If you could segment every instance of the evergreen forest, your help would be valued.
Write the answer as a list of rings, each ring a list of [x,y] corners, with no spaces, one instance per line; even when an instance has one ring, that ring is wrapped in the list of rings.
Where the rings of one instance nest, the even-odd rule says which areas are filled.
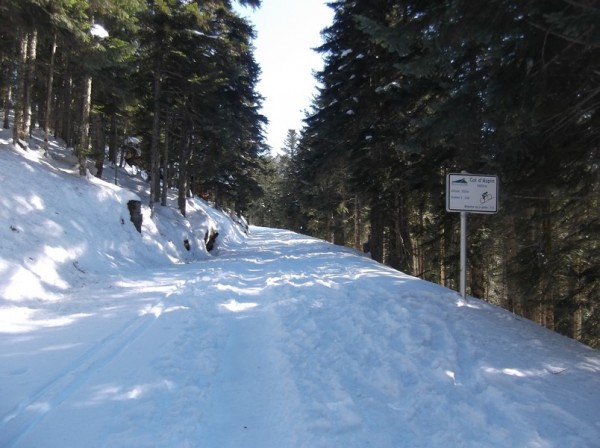
[[[0,49],[0,82],[5,128],[10,127],[9,114],[14,111],[14,142],[25,147],[33,125],[43,128],[46,141],[51,134],[73,148],[79,162],[80,174],[85,175],[87,160],[95,161],[97,177],[102,177],[102,167],[106,157],[114,163],[122,164],[124,159],[148,171],[151,190],[150,208],[156,204],[166,205],[167,189],[173,187],[179,190],[179,209],[185,215],[185,197],[191,192],[212,198],[221,205],[243,210],[251,197],[261,192],[254,175],[259,155],[266,150],[263,127],[267,119],[260,114],[262,99],[255,89],[261,72],[252,52],[253,28],[236,13],[228,0],[189,1],[185,0],[0,0],[0,31],[2,42]],[[239,5],[258,7],[261,0],[238,0]]]
[[[600,3],[596,0],[493,0],[482,2],[467,0],[356,0],[329,2],[335,13],[333,24],[323,31],[324,44],[318,49],[326,64],[316,76],[321,86],[300,130],[289,130],[281,155],[266,161],[265,194],[252,209],[259,223],[293,229],[369,252],[374,259],[412,275],[457,289],[459,280],[460,214],[446,212],[446,174],[463,172],[497,175],[500,183],[499,211],[496,215],[468,214],[467,292],[595,347],[600,347],[600,159]]]
[[[285,228],[368,252],[373,259],[410,274],[457,290],[459,278],[459,215],[446,212],[446,174],[464,171],[499,176],[500,208],[496,215],[469,214],[467,292],[593,347],[600,347],[600,2],[591,0],[330,0],[335,20],[322,34],[324,69],[315,74],[319,88],[300,130],[290,130],[279,155],[271,154],[265,142],[261,95],[256,90],[261,71],[253,55],[254,30],[228,0],[0,0],[0,104],[5,128],[12,128],[14,143],[26,149],[34,127],[72,147],[82,176],[93,162],[98,177],[106,160],[115,164],[134,163],[148,172],[151,209],[166,205],[168,187],[177,189],[179,210],[185,215],[186,196],[194,193],[249,217],[253,224]],[[236,4],[260,8],[260,0],[239,0]]]

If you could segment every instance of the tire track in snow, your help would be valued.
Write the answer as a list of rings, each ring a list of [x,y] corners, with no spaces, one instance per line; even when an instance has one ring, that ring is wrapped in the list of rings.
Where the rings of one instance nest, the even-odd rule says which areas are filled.
[[[105,337],[73,362],[42,388],[3,417],[0,426],[1,434],[0,441],[3,447],[9,448],[14,446],[21,440],[49,413],[58,407],[97,374],[145,332],[156,320],[157,316],[147,314],[135,317],[117,331]]]
[[[292,446],[297,446],[299,432],[297,413],[299,401],[287,357],[282,348],[282,328],[275,304],[281,297],[281,290],[264,284],[264,277],[258,277],[255,282],[249,281],[248,288],[261,286],[261,294],[245,300],[243,292],[236,293],[222,286],[226,283],[221,279],[219,287],[209,293],[217,310],[215,318],[222,337],[220,348],[216,354],[215,376],[207,391],[209,405],[198,438],[209,442],[209,446],[228,447],[255,446],[273,446],[285,439]]]

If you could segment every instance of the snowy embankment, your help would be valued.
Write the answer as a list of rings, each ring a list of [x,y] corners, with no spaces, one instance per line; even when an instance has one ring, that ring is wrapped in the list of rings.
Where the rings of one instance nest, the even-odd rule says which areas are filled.
[[[253,227],[247,238],[228,217],[193,199],[187,220],[171,209],[160,209],[154,222],[146,214],[142,236],[134,230],[123,204],[133,193],[143,196],[142,183],[132,183],[126,191],[98,181],[76,177],[60,161],[40,158],[36,151],[22,152],[0,144],[1,180],[0,238],[0,447],[367,447],[596,447],[600,445],[600,353],[475,299],[463,300],[454,292],[386,268],[353,251],[286,231]],[[201,239],[209,226],[218,227],[220,238],[214,254],[206,253]],[[192,242],[190,252],[183,247],[184,238]]]

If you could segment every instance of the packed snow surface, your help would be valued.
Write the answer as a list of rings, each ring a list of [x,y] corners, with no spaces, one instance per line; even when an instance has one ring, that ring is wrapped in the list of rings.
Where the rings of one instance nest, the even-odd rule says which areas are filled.
[[[187,219],[170,207],[160,207],[152,220],[146,207],[141,236],[129,221],[127,201],[139,198],[147,203],[145,182],[124,169],[117,172],[119,187],[110,184],[116,172],[108,165],[104,173],[109,182],[78,177],[68,151],[54,143],[50,158],[44,158],[33,142],[30,151],[13,148],[4,132],[0,146],[0,447],[263,447],[600,447],[600,353],[476,299],[463,300],[457,293],[389,269],[354,251],[288,231],[251,227],[248,234],[229,215],[217,211],[199,199],[189,199]],[[215,251],[207,253],[202,238],[210,227],[220,231]]]

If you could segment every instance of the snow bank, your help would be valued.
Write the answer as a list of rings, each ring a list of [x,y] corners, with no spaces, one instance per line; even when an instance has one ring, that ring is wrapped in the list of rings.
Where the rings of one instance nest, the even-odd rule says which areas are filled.
[[[0,197],[0,233],[3,244],[0,272],[5,281],[0,284],[0,297],[17,302],[24,300],[58,300],[73,287],[89,282],[83,278],[84,274],[114,274],[141,266],[147,267],[188,262],[209,257],[204,242],[205,233],[210,228],[217,229],[221,236],[219,243],[225,245],[232,240],[238,242],[246,235],[228,216],[212,209],[201,199],[189,200],[187,219],[172,207],[175,197],[169,197],[170,207],[162,207],[157,204],[155,218],[151,219],[147,199],[147,185],[141,177],[121,171],[118,177],[121,186],[90,176],[79,177],[69,150],[53,141],[50,150],[50,157],[46,158],[34,143],[29,151],[9,145],[9,131],[3,131],[0,135],[0,163],[3,168],[1,181],[4,192]],[[127,205],[130,200],[143,201],[143,224],[141,236],[134,228]],[[107,179],[114,179],[114,167],[107,166],[104,173]]]

